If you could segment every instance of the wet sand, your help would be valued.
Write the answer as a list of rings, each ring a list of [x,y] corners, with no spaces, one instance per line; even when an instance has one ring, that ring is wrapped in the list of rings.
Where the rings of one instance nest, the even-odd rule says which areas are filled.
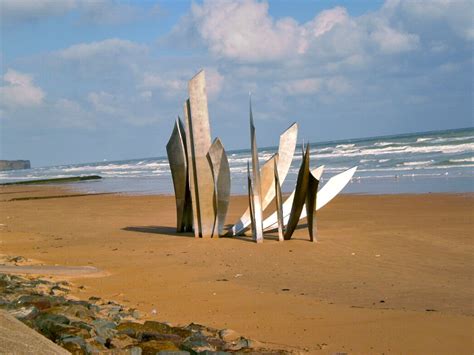
[[[100,273],[97,268],[89,266],[60,266],[38,265],[0,265],[0,273],[13,274],[45,275],[64,276],[71,276],[94,275]]]
[[[198,322],[219,328],[232,328],[248,336],[265,342],[284,345],[318,354],[341,352],[364,354],[372,353],[473,354],[473,266],[474,194],[381,195],[375,196],[342,195],[319,212],[319,243],[310,243],[304,226],[296,231],[294,240],[279,243],[271,233],[262,245],[256,245],[247,238],[231,239],[197,240],[189,234],[175,235],[174,199],[169,196],[98,195],[9,201],[14,198],[70,195],[75,193],[49,185],[0,188],[0,254],[19,255],[50,265],[95,267],[106,272],[105,276],[77,278],[73,281],[85,286],[76,296],[84,298],[94,295],[116,300],[139,309],[153,319],[178,323]],[[246,197],[233,197],[228,222],[234,222],[245,208]]]

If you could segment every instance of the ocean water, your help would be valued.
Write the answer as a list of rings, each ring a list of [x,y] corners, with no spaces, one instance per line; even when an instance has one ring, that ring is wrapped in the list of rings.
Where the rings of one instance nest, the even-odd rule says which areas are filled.
[[[398,135],[316,143],[311,143],[311,168],[325,164],[325,169],[320,187],[332,176],[354,166],[359,166],[355,176],[343,192],[368,194],[383,193],[474,192],[474,128]],[[88,192],[118,192],[138,194],[172,194],[173,190],[169,166],[166,156],[130,160],[94,162],[95,163],[62,165],[4,172],[0,172],[0,182],[7,182],[97,174],[104,178],[99,181],[85,182],[70,184],[73,188]],[[246,194],[247,161],[251,158],[249,150],[237,150],[227,152],[232,176],[232,194]],[[298,146],[290,171],[283,185],[283,192],[291,192],[294,187],[299,166],[301,162],[301,147]],[[277,151],[277,147],[259,148],[259,156],[262,164]]]

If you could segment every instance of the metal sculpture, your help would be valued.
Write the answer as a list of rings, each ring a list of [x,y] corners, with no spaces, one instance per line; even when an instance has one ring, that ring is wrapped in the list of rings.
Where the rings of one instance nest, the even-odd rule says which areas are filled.
[[[319,179],[314,176],[310,170],[309,174],[308,185],[307,190],[306,201],[305,205],[307,214],[307,224],[311,242],[316,242],[317,225],[316,216],[316,203],[318,187],[319,183]]]
[[[196,75],[189,82],[188,88],[189,92],[189,98],[186,110],[186,124],[189,141],[188,158],[193,166],[190,170],[191,194],[193,201],[193,212],[195,224],[194,226],[195,236],[204,237],[212,237],[214,233],[215,219],[216,214],[215,207],[215,191],[212,170],[210,163],[207,157],[208,152],[211,145],[211,140],[206,90],[205,75],[203,70]]]
[[[254,216],[253,224],[255,231],[253,234],[253,239],[258,243],[263,242],[263,216],[262,201],[261,192],[260,169],[258,157],[258,153],[256,141],[256,135],[254,123],[253,118],[251,101],[250,99],[249,106],[250,132],[251,140],[252,168],[252,185],[253,189],[252,193],[253,207],[253,218]]]
[[[215,187],[216,205],[216,228],[215,235],[220,236],[224,234],[224,225],[229,203],[231,182],[230,175],[230,170],[228,160],[223,145],[219,138],[216,138],[210,148],[208,153],[208,157],[211,163]]]
[[[167,144],[167,151],[175,193],[178,232],[194,231],[195,237],[217,237],[223,235],[233,236],[242,234],[251,226],[253,240],[259,243],[263,241],[263,232],[278,229],[278,239],[281,241],[290,239],[300,219],[307,218],[310,241],[317,241],[317,211],[335,197],[349,183],[357,168],[352,168],[329,179],[318,193],[318,189],[324,166],[310,171],[310,150],[308,144],[304,150],[295,190],[283,203],[281,187],[288,173],[295,151],[298,127],[295,122],[280,137],[278,152],[264,163],[260,170],[251,100],[249,106],[250,135],[251,143],[251,166],[247,161],[248,208],[235,224],[225,232],[224,225],[229,204],[231,179],[228,159],[222,142],[217,137],[211,145],[211,139],[204,70],[200,72],[190,80],[188,86],[189,98],[184,105],[185,126],[179,118],[175,122],[171,136]],[[263,221],[263,211],[275,200],[275,212]]]
[[[252,180],[250,174],[250,164],[248,160],[247,162],[247,173],[248,193],[249,209],[250,213],[250,217],[252,233],[254,236],[256,232],[255,225],[255,219],[254,200],[253,193]]]
[[[293,123],[288,129],[283,132],[280,136],[278,152],[278,164],[277,164],[280,183],[283,184],[292,162],[296,146],[298,130],[298,126],[297,123]],[[262,208],[264,211],[275,197],[274,176],[274,166],[273,157],[265,162],[261,169],[261,182],[262,196],[264,196],[262,203]],[[244,233],[250,224],[250,212],[248,208],[231,229],[230,234],[235,236]]]
[[[175,193],[177,220],[177,232],[191,231],[192,227],[192,213],[191,198],[189,190],[189,186],[188,169],[186,149],[186,139],[183,125],[179,117],[177,117],[172,134],[166,146],[168,158],[172,175]]]
[[[317,194],[316,206],[315,210],[319,210],[323,207],[342,191],[343,188],[349,183],[358,167],[354,167],[349,169],[344,172],[337,175],[328,180],[328,181]],[[304,209],[300,217],[302,219],[306,217],[306,212]],[[284,219],[285,224],[287,219]]]
[[[188,178],[192,205],[193,225],[193,229],[195,237],[198,238],[200,234],[199,230],[198,207],[196,192],[197,187],[196,186],[197,182],[195,178],[195,163],[193,157],[193,145],[194,143],[192,139],[190,123],[190,105],[189,99],[185,101],[184,107],[185,127],[186,137],[188,137],[186,146],[188,166]]]
[[[282,198],[281,187],[280,183],[278,170],[277,165],[277,159],[274,159],[274,176],[275,198],[275,203],[278,225],[278,240],[283,242],[284,238],[284,226],[283,221]]]
[[[335,197],[349,183],[357,168],[356,166],[344,172],[334,176],[328,180],[328,181],[317,194],[315,211],[317,211],[323,207]],[[290,212],[294,197],[295,190],[283,204],[283,223],[285,226],[288,221]],[[264,232],[272,230],[277,228],[277,217],[276,212],[264,220]],[[311,172],[319,181],[324,170],[324,166],[321,166],[311,171]],[[307,214],[306,209],[303,209],[300,219],[306,218]]]
[[[298,127],[297,123],[294,123],[280,135],[277,163],[277,167],[280,183],[283,183],[286,178],[293,159],[297,141]],[[262,203],[263,210],[267,207],[275,197],[274,180],[271,175],[269,179],[270,182],[264,185],[264,170],[262,167],[262,193],[264,197]],[[273,167],[273,165],[270,158],[264,165],[269,165]],[[267,169],[269,172],[274,170]]]
[[[309,150],[309,143],[306,147],[306,151],[303,155],[302,162],[299,171],[295,191],[295,193],[291,210],[289,219],[285,230],[284,239],[287,240],[291,239],[293,233],[298,223],[306,198],[309,176],[309,165],[310,161]]]

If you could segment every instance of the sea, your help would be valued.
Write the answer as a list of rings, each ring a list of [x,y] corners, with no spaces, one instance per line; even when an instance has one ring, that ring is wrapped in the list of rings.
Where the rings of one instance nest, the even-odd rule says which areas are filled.
[[[320,187],[333,176],[355,166],[359,167],[351,181],[342,193],[364,194],[431,193],[461,193],[474,191],[474,127],[470,128],[354,139],[310,143],[311,169],[324,164],[325,168]],[[38,179],[59,178],[74,176],[99,175],[104,179],[93,181],[70,184],[73,189],[89,193],[115,192],[131,194],[173,194],[173,188],[170,170],[166,156],[114,161],[108,161],[40,167],[24,170],[5,171],[0,173],[0,183]],[[227,151],[230,166],[232,185],[231,190],[232,194],[247,194],[247,161],[252,158],[249,149]],[[282,188],[284,192],[291,192],[294,188],[302,156],[302,148],[300,144],[296,150],[292,165]],[[261,165],[277,151],[278,147],[265,147],[258,150]]]

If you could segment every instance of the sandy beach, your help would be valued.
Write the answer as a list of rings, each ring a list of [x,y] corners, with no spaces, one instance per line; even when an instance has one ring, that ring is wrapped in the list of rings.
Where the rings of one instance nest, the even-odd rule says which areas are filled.
[[[189,234],[175,234],[174,198],[170,196],[138,196],[111,194],[106,195],[74,196],[76,192],[53,186],[12,186],[0,188],[0,255],[18,255],[51,266],[94,267],[100,270],[99,274],[60,276],[84,287],[75,295],[81,298],[96,296],[113,299],[142,311],[148,318],[180,324],[196,322],[219,328],[230,328],[266,343],[312,353],[392,354],[473,354],[473,266],[474,194],[376,195],[341,195],[319,212],[319,243],[310,243],[303,222],[292,240],[280,244],[271,233],[262,245],[253,244],[249,238],[196,239]],[[246,196],[232,197],[227,223],[233,223],[245,209]]]

